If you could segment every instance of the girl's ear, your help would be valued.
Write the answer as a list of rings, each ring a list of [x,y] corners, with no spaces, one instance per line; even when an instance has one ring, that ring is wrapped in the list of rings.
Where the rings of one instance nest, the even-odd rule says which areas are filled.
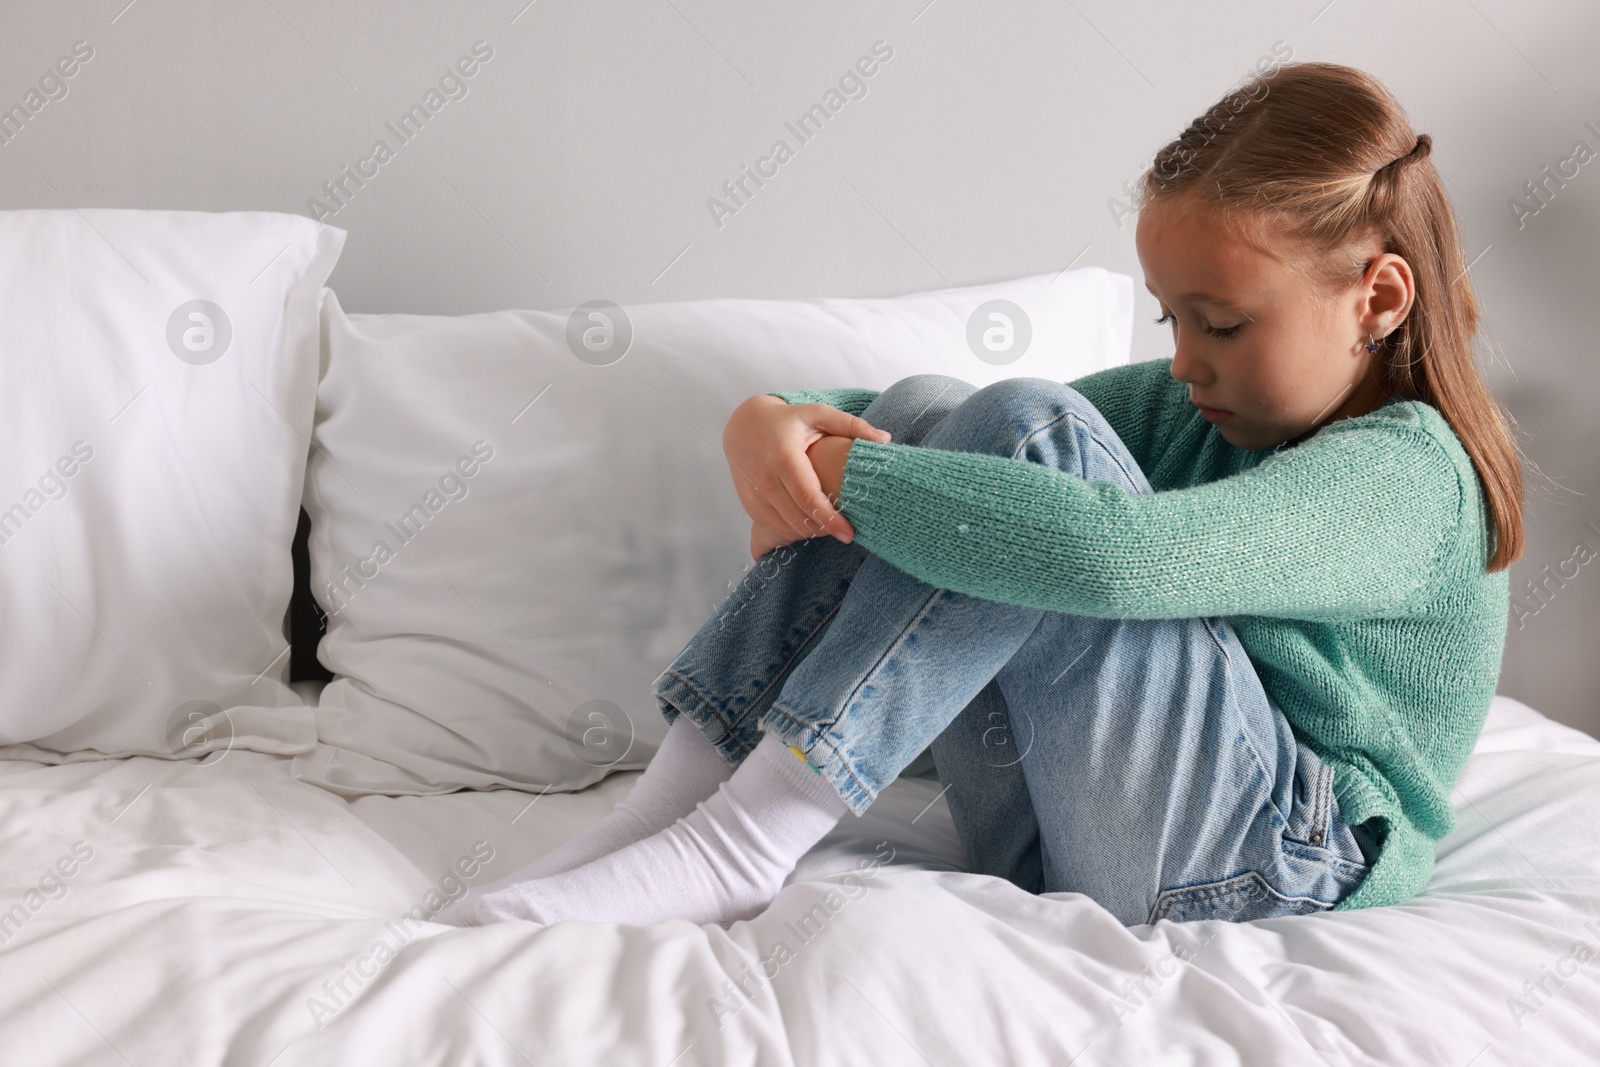
[[[1401,257],[1392,253],[1383,253],[1375,258],[1368,267],[1362,279],[1358,311],[1362,331],[1378,339],[1385,337],[1400,325],[1409,313],[1415,298],[1415,281],[1409,264]]]

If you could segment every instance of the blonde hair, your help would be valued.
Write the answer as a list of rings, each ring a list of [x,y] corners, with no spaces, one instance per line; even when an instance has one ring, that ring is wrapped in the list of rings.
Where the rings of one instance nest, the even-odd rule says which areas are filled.
[[[1330,63],[1290,63],[1246,81],[1194,121],[1157,153],[1141,184],[1140,205],[1189,197],[1243,234],[1286,233],[1315,253],[1308,261],[1326,283],[1346,288],[1360,280],[1369,262],[1360,252],[1375,239],[1410,265],[1415,285],[1414,303],[1403,323],[1382,341],[1378,356],[1385,393],[1426,401],[1442,414],[1470,457],[1482,487],[1494,534],[1488,571],[1503,570],[1524,553],[1522,465],[1508,419],[1480,376],[1471,347],[1479,316],[1454,213],[1431,158],[1432,138],[1415,133],[1398,102],[1381,82],[1358,69]]]

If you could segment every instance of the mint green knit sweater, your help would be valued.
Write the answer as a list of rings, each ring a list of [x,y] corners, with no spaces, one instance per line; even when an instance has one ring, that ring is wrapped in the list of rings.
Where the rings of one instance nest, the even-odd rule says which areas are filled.
[[[1381,819],[1386,837],[1373,870],[1339,910],[1403,902],[1422,890],[1432,872],[1435,843],[1455,827],[1450,795],[1483,724],[1498,678],[1509,607],[1507,574],[1486,572],[1489,538],[1481,489],[1469,457],[1439,411],[1424,402],[1394,398],[1367,415],[1335,421],[1291,449],[1244,450],[1229,444],[1187,399],[1187,386],[1170,376],[1168,359],[1108,369],[1068,383],[1096,406],[1131,452],[1156,492],[1146,496],[1010,457],[856,440],[844,467],[841,508],[864,548],[928,584],[997,601],[1086,616],[1139,618],[1226,617],[1294,733],[1334,768],[1334,790],[1347,823]],[[877,394],[869,389],[773,393],[791,403],[822,402],[859,414]]]

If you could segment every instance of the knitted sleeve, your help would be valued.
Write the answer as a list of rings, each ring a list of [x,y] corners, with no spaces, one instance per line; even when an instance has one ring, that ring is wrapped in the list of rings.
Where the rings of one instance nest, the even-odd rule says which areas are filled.
[[[1411,414],[1339,421],[1303,443],[1238,474],[1202,484],[1141,495],[1021,459],[858,440],[848,454],[841,490],[842,510],[865,548],[930,585],[998,601],[1096,617],[1161,618],[1244,614],[1335,621],[1404,613],[1425,600],[1443,547],[1455,534],[1464,506],[1462,482],[1448,452]]]
[[[1166,421],[1162,406],[1168,399],[1159,387],[1161,383],[1171,384],[1164,360],[1118,366],[1090,374],[1066,383],[1084,394],[1110,423],[1141,466],[1147,466],[1158,450],[1160,431]],[[807,390],[767,393],[791,404],[824,403],[859,417],[880,391],[863,388],[836,388],[825,390]]]

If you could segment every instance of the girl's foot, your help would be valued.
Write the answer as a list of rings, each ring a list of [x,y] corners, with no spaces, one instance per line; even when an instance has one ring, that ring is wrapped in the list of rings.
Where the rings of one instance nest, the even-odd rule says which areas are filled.
[[[716,791],[717,787],[735,772],[687,715],[679,714],[669,729],[659,749],[626,797],[604,818],[553,850],[512,873],[475,889],[470,895],[442,910],[433,920],[453,925],[476,925],[473,914],[477,900],[501,888],[561,873],[585,864],[665,829]]]
[[[581,866],[546,877],[500,887],[479,897],[472,915],[478,924],[514,918],[550,923],[568,920],[645,924],[679,918],[701,924],[751,918],[765,910],[798,860],[832,829],[848,809],[831,784],[770,732],[727,781],[692,812],[659,832]]]

